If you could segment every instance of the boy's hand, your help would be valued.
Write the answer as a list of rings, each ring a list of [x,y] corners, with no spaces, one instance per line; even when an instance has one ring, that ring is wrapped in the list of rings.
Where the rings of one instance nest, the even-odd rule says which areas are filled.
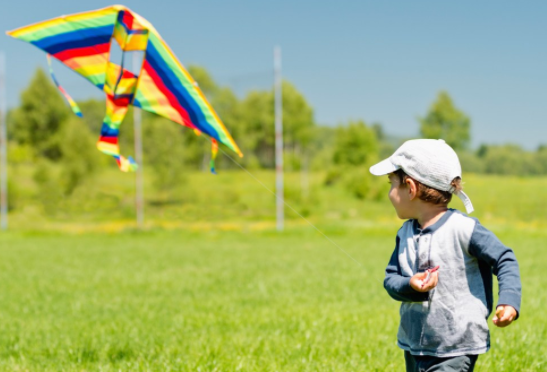
[[[438,267],[433,269],[429,269],[424,272],[418,273],[411,277],[410,282],[411,287],[415,290],[419,292],[427,292],[436,287],[438,280],[438,273],[437,271]]]
[[[505,327],[511,324],[516,317],[517,313],[515,309],[511,306],[507,305],[501,305],[496,308],[496,313],[493,319],[493,323],[498,327]]]

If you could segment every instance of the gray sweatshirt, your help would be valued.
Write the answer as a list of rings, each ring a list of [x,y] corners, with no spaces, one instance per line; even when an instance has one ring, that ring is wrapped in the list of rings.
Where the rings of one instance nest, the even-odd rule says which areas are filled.
[[[449,209],[435,224],[422,230],[416,220],[407,220],[398,232],[395,249],[386,270],[384,286],[391,297],[402,302],[400,310],[401,319],[398,334],[398,346],[414,355],[427,355],[441,357],[486,353],[490,346],[490,340],[487,319],[493,308],[493,284],[492,273],[497,276],[499,285],[499,298],[498,305],[510,305],[520,313],[521,291],[520,275],[517,260],[512,250],[502,244],[494,234],[486,229],[475,219],[453,209]],[[427,293],[416,292],[410,285],[410,276],[440,264],[438,285]]]

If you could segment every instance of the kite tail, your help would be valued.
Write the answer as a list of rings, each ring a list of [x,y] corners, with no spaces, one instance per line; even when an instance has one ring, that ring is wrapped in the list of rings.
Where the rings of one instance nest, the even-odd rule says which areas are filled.
[[[211,138],[212,146],[212,157],[211,155],[210,165],[211,173],[216,174],[217,174],[215,168],[215,160],[218,153],[218,142],[213,138]]]
[[[132,157],[130,156],[126,158],[120,155],[121,156],[115,157],[119,167],[121,171],[126,172],[134,172],[138,169],[138,165]]]
[[[124,172],[133,172],[138,169],[138,165],[132,157],[130,156],[126,158],[120,154],[119,147],[117,142],[118,138],[116,137],[109,137],[101,135],[96,147],[102,152],[113,157],[116,161],[120,170]]]
[[[80,109],[76,103],[65,90],[61,87],[56,78],[54,74],[51,62],[51,58],[50,54],[47,54],[47,58],[49,67],[50,74],[52,78],[52,79],[59,90],[63,95],[68,102],[71,108],[74,113],[75,114],[80,117],[83,117],[82,113]]]
[[[128,100],[123,99],[117,100],[110,95],[107,95],[106,105],[107,107],[105,117],[101,128],[101,132],[97,147],[100,151],[115,158],[120,170],[124,172],[132,172],[137,170],[138,166],[131,156],[126,158],[120,154],[119,139],[119,127],[127,111],[127,104],[120,104]]]

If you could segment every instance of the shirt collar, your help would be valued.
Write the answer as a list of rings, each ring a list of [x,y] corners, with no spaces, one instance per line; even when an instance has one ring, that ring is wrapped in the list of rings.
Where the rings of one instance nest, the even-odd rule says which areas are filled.
[[[443,215],[440,219],[433,224],[423,229],[419,226],[418,221],[415,219],[412,220],[414,233],[417,234],[427,234],[432,233],[439,229],[439,228],[445,224],[445,223],[455,211],[454,209],[450,208],[443,214]]]

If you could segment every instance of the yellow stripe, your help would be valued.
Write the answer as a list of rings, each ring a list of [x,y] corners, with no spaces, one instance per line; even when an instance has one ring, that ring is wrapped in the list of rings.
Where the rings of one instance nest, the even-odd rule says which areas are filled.
[[[102,63],[98,63],[90,64],[86,63],[87,59],[83,58],[73,58],[75,59],[65,61],[66,65],[80,74],[86,77],[93,75],[104,74],[106,71],[104,62]]]
[[[87,70],[88,66],[91,71],[95,71],[92,74],[103,72],[103,74],[106,70],[105,62],[108,60],[108,53],[101,54],[97,54],[88,56],[83,56],[75,57],[61,61],[66,65],[74,69],[78,68]]]
[[[141,94],[157,114],[161,114],[171,120],[182,125],[186,125],[184,122],[182,117],[178,111],[172,107],[170,103],[166,97],[153,82],[149,75],[143,70],[140,77],[139,90]]]
[[[120,155],[119,146],[104,142],[99,141],[97,144],[97,147],[100,151],[110,155]]]

